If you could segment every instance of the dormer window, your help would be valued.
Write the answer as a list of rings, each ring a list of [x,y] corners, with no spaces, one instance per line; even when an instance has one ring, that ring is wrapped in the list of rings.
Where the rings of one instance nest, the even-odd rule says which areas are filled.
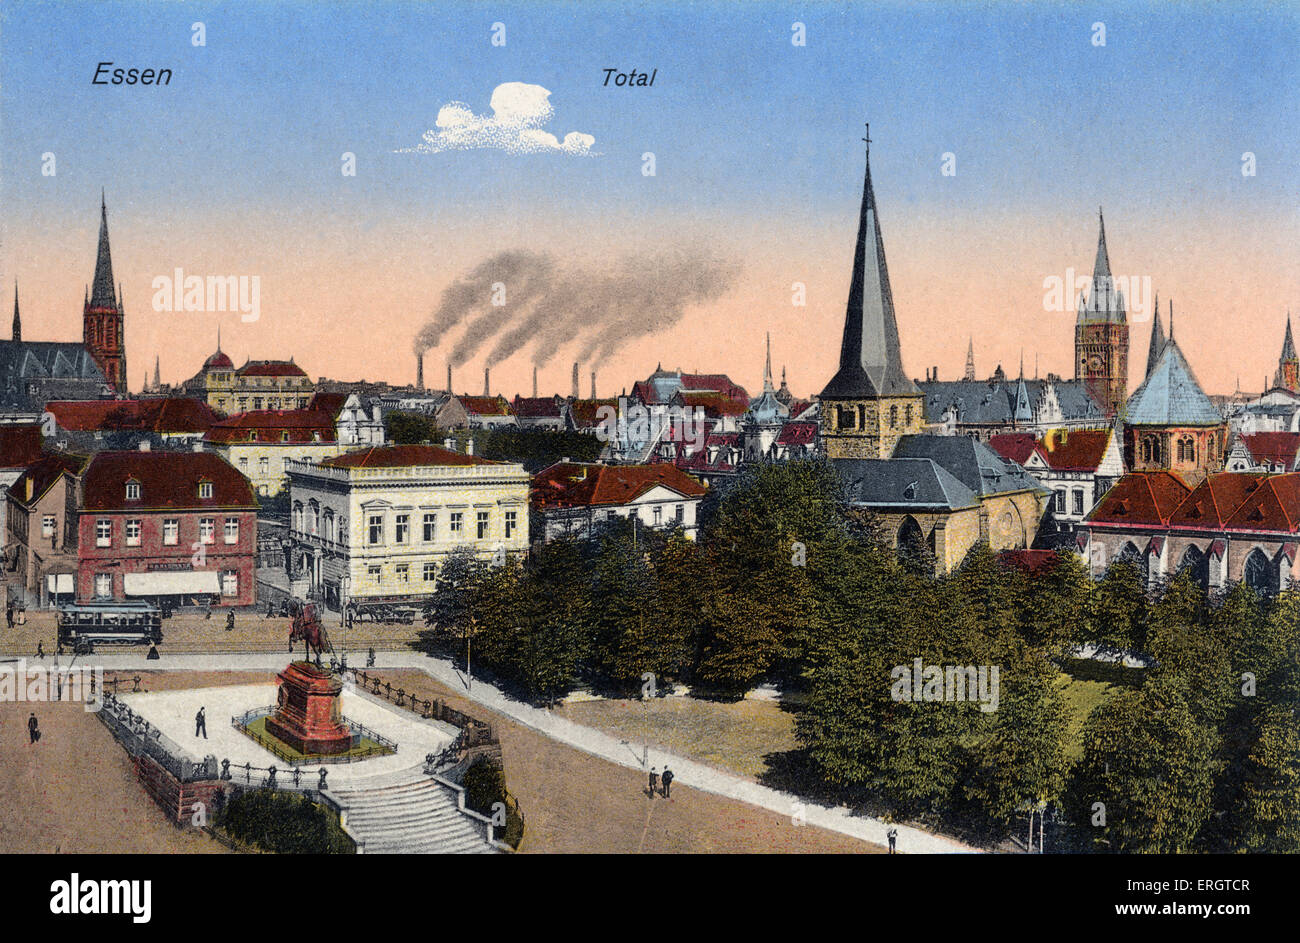
[[[141,495],[141,489],[140,482],[133,480],[129,480],[126,484],[126,500],[139,500]]]
[[[211,499],[213,496],[213,484],[209,481],[201,481],[198,486],[198,497],[201,499]]]

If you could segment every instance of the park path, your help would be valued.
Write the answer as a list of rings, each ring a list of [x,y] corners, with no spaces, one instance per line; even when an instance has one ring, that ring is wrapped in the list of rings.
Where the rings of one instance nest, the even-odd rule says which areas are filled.
[[[467,691],[463,674],[448,661],[412,652],[377,652],[374,670],[402,669],[419,671],[468,698],[550,738],[623,767],[645,769],[646,746],[625,741],[512,698],[495,687],[476,678]],[[649,766],[671,766],[677,784],[750,804],[803,822],[886,847],[889,824],[842,807],[828,807],[656,748],[648,749]],[[177,653],[150,662],[140,655],[108,654],[94,658],[106,670],[281,670],[286,662],[286,654],[199,654]],[[895,825],[899,853],[975,853],[980,850],[950,838],[904,825]]]

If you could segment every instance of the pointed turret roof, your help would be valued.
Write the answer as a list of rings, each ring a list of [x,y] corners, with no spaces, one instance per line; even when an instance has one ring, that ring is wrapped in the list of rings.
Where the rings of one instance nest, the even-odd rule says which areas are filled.
[[[1093,321],[1105,321],[1124,322],[1126,317],[1123,293],[1115,288],[1109,262],[1102,211],[1099,206],[1099,237],[1090,292],[1086,300],[1081,293],[1078,305],[1078,322]]]
[[[101,193],[101,225],[99,233],[97,258],[89,303],[92,308],[109,309],[116,310],[117,306],[112,268],[106,213],[106,204]]]
[[[1166,340],[1160,316],[1157,293],[1155,300],[1155,311],[1145,374],[1146,378],[1150,376],[1155,367]]]
[[[838,371],[822,392],[822,397],[872,397],[922,394],[906,373],[902,364],[897,324],[870,171],[868,128],[866,165],[858,234]]]
[[[1290,315],[1288,310],[1286,330],[1280,361],[1293,361],[1298,359],[1293,339]]]
[[[1203,390],[1172,335],[1165,343],[1155,366],[1139,388],[1128,401],[1124,422],[1130,425],[1176,426],[1214,426],[1224,422],[1222,415]]]

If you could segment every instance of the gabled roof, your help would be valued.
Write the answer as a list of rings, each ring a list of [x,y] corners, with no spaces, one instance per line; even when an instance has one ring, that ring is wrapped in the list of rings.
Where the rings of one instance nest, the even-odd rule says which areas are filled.
[[[989,437],[988,446],[1004,458],[1022,465],[1036,449],[1038,444],[1037,438],[1034,434],[1025,432],[996,434]]]
[[[532,505],[539,510],[595,506],[619,506],[629,503],[657,487],[665,487],[687,498],[699,498],[707,491],[703,485],[671,464],[625,465],[614,466],[583,463],[559,462],[539,472],[532,480]]]
[[[305,371],[293,362],[267,360],[265,361],[249,361],[235,372],[241,376],[291,377],[307,377]]]
[[[562,408],[554,396],[550,397],[526,397],[516,396],[513,405],[513,410],[516,415],[522,418],[560,418],[564,415]]]
[[[600,421],[598,413],[603,406],[618,411],[618,400],[614,398],[607,399],[577,399],[570,402],[570,410],[575,426],[580,429],[593,427],[598,425]]]
[[[781,428],[775,441],[779,445],[807,445],[815,442],[818,432],[818,426],[817,422],[801,421],[787,421]]]
[[[491,396],[476,396],[463,395],[456,397],[469,415],[494,416],[506,416],[514,414],[511,405],[505,398],[499,395]]]
[[[0,468],[24,468],[36,462],[42,458],[43,435],[39,424],[19,423],[0,423]]]
[[[489,465],[502,464],[490,460],[431,445],[395,445],[370,448],[352,451],[320,462],[322,466],[341,468],[387,468]]]
[[[1224,419],[1197,381],[1191,368],[1174,339],[1170,338],[1166,343],[1154,368],[1128,401],[1123,421],[1130,425],[1175,426],[1213,426],[1222,424]]]
[[[974,493],[981,496],[1027,490],[1044,491],[1043,486],[1020,465],[1003,457],[983,443],[968,436],[908,435],[900,439],[893,454],[893,459],[912,458],[930,458]]]
[[[1112,430],[1060,430],[1048,433],[1036,447],[1037,452],[1049,467],[1056,471],[1095,472],[1102,462],[1113,437]]]
[[[81,473],[88,460],[88,456],[63,453],[49,453],[27,468],[9,488],[9,494],[20,503],[26,506],[30,506],[40,500],[57,480],[65,473],[75,476]],[[29,502],[26,497],[27,481],[32,481],[32,497]]]
[[[1292,470],[1300,447],[1300,433],[1292,432],[1262,432],[1250,434],[1244,434],[1239,437],[1257,464],[1281,464],[1286,471]]]
[[[1222,529],[1246,499],[1262,485],[1266,478],[1266,473],[1243,472],[1211,474],[1186,496],[1169,519],[1169,526],[1217,530]]]
[[[331,419],[337,419],[348,398],[348,394],[336,392],[323,392],[317,391],[309,402],[307,409],[329,415]]]
[[[736,401],[719,392],[709,391],[690,391],[683,389],[674,394],[671,402],[693,410],[697,408],[703,409],[705,416],[711,419],[729,416],[740,416],[748,412],[748,403]]]
[[[78,432],[109,431],[145,431],[161,433],[204,433],[217,421],[217,415],[203,400],[187,397],[171,397],[162,399],[132,400],[75,400],[53,401],[46,404],[46,410],[54,415],[59,426],[65,430]]]
[[[989,425],[1010,424],[1015,420],[1016,396],[1019,383],[995,380],[922,381],[917,384],[925,395],[926,422],[939,423],[950,406],[957,406],[958,422],[964,424]],[[1030,403],[1039,403],[1045,386],[1051,381],[1064,420],[1100,419],[1105,414],[1087,390],[1085,380],[1027,380],[1023,381]]]
[[[337,438],[334,418],[326,412],[307,410],[262,410],[245,412],[213,424],[204,440],[216,444],[259,442],[271,444],[285,442],[298,444],[310,442],[333,442]]]
[[[1109,489],[1086,518],[1088,523],[1099,524],[1147,525],[1166,525],[1179,505],[1190,493],[1188,486],[1174,474],[1164,471],[1129,472]]]
[[[894,509],[940,509],[953,510],[975,506],[980,502],[977,494],[931,458],[895,458],[891,459],[839,459],[832,462],[845,483],[847,500],[852,504],[885,510]]]
[[[119,451],[98,453],[87,466],[83,480],[83,511],[242,509],[257,508],[257,502],[248,480],[220,456],[210,452]],[[125,495],[127,481],[140,482],[140,498],[128,500]],[[198,495],[201,482],[212,483],[212,498],[202,498]]]
[[[1228,530],[1266,531],[1295,533],[1300,527],[1300,474],[1290,473],[1266,477],[1258,487],[1247,496],[1228,520],[1226,526]]]

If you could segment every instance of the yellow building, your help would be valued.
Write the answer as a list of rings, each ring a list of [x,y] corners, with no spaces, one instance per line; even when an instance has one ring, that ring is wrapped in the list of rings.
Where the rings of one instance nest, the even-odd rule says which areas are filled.
[[[281,494],[288,482],[286,468],[289,461],[318,462],[344,454],[348,446],[338,442],[335,423],[328,413],[309,410],[248,411],[214,424],[204,437],[205,448],[219,454],[248,478],[258,496],[275,496]]]
[[[404,445],[361,449],[315,464],[293,461],[287,463],[290,491],[291,584],[296,593],[323,599],[332,609],[351,603],[422,603],[434,593],[439,567],[455,549],[468,548],[485,561],[504,561],[508,556],[524,554],[528,546],[529,475],[520,464],[496,462],[435,446]]]
[[[314,384],[303,370],[291,361],[248,361],[238,369],[221,349],[218,340],[218,350],[205,361],[201,371],[183,385],[187,392],[205,399],[209,406],[225,415],[232,415],[248,411],[306,409],[314,394]]]

